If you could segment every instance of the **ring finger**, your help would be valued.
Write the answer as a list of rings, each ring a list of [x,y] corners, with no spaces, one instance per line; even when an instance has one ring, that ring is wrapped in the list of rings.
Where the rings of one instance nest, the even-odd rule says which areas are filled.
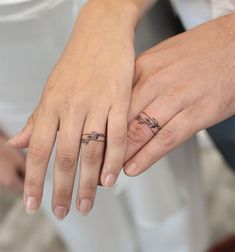
[[[92,115],[88,115],[85,124],[82,137],[81,144],[81,149],[80,174],[78,194],[77,202],[77,206],[80,212],[84,215],[88,214],[91,209],[93,205],[100,174],[101,168],[103,161],[104,153],[106,142],[106,125],[108,110],[106,113],[106,120],[103,120],[104,117],[104,113],[97,113]]]
[[[128,141],[127,150],[125,159],[125,163],[128,160],[141,148],[154,137],[163,126],[173,117],[179,112],[181,111],[184,105],[182,101],[179,97],[177,99],[171,96],[162,96],[157,98],[149,105],[142,111],[129,123],[128,128],[128,138],[127,136]],[[171,106],[164,107],[163,104],[171,104]]]

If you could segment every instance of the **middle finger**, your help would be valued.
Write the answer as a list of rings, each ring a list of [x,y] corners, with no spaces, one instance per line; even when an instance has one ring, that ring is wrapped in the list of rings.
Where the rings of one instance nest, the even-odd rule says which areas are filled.
[[[80,142],[84,119],[85,119],[85,113],[80,113],[77,117],[74,112],[72,116],[66,116],[61,119],[59,132],[58,137],[56,159],[55,157],[54,180],[53,193],[52,208],[55,215],[58,219],[62,219],[66,216],[68,212],[70,207],[72,194],[76,172],[77,167],[77,163],[79,152]]]

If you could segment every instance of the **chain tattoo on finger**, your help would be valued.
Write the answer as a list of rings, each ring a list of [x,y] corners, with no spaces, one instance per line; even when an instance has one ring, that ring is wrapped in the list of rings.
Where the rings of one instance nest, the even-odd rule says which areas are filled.
[[[87,134],[83,134],[82,137],[81,143],[85,144],[85,145],[89,144],[90,141],[102,142],[105,143],[105,135],[103,134],[98,133],[94,131],[92,132]]]
[[[154,135],[157,134],[157,133],[161,128],[158,122],[155,118],[151,117],[144,112],[143,112],[137,116],[136,117],[135,119],[138,121],[138,124],[143,124],[147,125],[150,130],[151,130]],[[155,132],[155,129],[157,129],[157,132]]]

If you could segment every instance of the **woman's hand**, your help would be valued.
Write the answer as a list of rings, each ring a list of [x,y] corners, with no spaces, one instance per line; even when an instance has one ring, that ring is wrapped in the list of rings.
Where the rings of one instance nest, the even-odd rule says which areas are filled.
[[[7,139],[6,135],[2,132],[0,132],[0,186],[9,190],[16,192],[22,192],[23,190],[25,171],[25,158],[24,154],[6,144]]]
[[[127,119],[133,80],[135,58],[133,44],[134,32],[137,19],[137,9],[135,5],[117,1],[91,1],[82,9],[77,21],[71,38],[61,58],[50,75],[39,104],[22,132],[10,141],[12,145],[21,148],[28,147],[27,164],[24,193],[24,199],[27,211],[31,213],[37,209],[41,202],[44,180],[49,159],[57,137],[57,146],[54,173],[54,185],[52,205],[54,214],[61,220],[69,211],[81,142],[81,160],[80,179],[77,202],[77,206],[82,214],[87,214],[92,207],[102,166],[101,183],[109,188],[114,183],[123,164],[126,147],[127,129]],[[104,152],[106,147],[105,158]]]
[[[125,159],[129,160],[124,167],[125,173],[130,176],[135,176],[140,174],[146,170],[158,160],[199,131],[203,129],[211,126],[235,114],[235,13],[204,24],[194,29],[174,37],[158,45],[142,54],[137,60],[136,65],[136,85],[133,91],[129,120],[127,155]]]

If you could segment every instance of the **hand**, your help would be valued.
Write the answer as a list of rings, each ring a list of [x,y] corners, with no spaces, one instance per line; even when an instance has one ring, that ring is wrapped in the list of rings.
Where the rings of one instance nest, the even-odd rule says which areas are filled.
[[[222,18],[206,23],[194,29],[174,37],[158,45],[142,54],[137,60],[136,71],[136,85],[133,91],[129,120],[131,121],[128,128],[128,142],[126,160],[129,160],[124,167],[125,173],[130,176],[135,176],[140,174],[146,170],[157,161],[197,132],[203,129],[211,126],[235,114],[235,13]]]
[[[49,77],[43,93],[40,102],[22,132],[10,141],[9,143],[16,147],[23,148],[28,147],[27,164],[24,193],[24,199],[27,211],[32,213],[40,207],[45,176],[48,162],[57,137],[57,146],[54,173],[54,186],[52,204],[53,212],[59,219],[63,219],[69,211],[80,146],[82,141],[80,179],[77,202],[77,206],[82,214],[88,214],[93,204],[102,165],[101,183],[108,187],[112,186],[123,164],[126,147],[127,129],[127,119],[133,80],[135,58],[133,44],[134,31],[137,20],[136,15],[136,9],[124,4],[112,4],[108,1],[103,4],[98,1],[92,1],[83,8],[79,16],[70,40],[62,56]],[[104,152],[106,147],[105,158]]]
[[[6,144],[7,136],[1,132],[0,133],[0,186],[9,190],[16,192],[22,192],[23,190],[25,171],[25,158],[24,154]]]

